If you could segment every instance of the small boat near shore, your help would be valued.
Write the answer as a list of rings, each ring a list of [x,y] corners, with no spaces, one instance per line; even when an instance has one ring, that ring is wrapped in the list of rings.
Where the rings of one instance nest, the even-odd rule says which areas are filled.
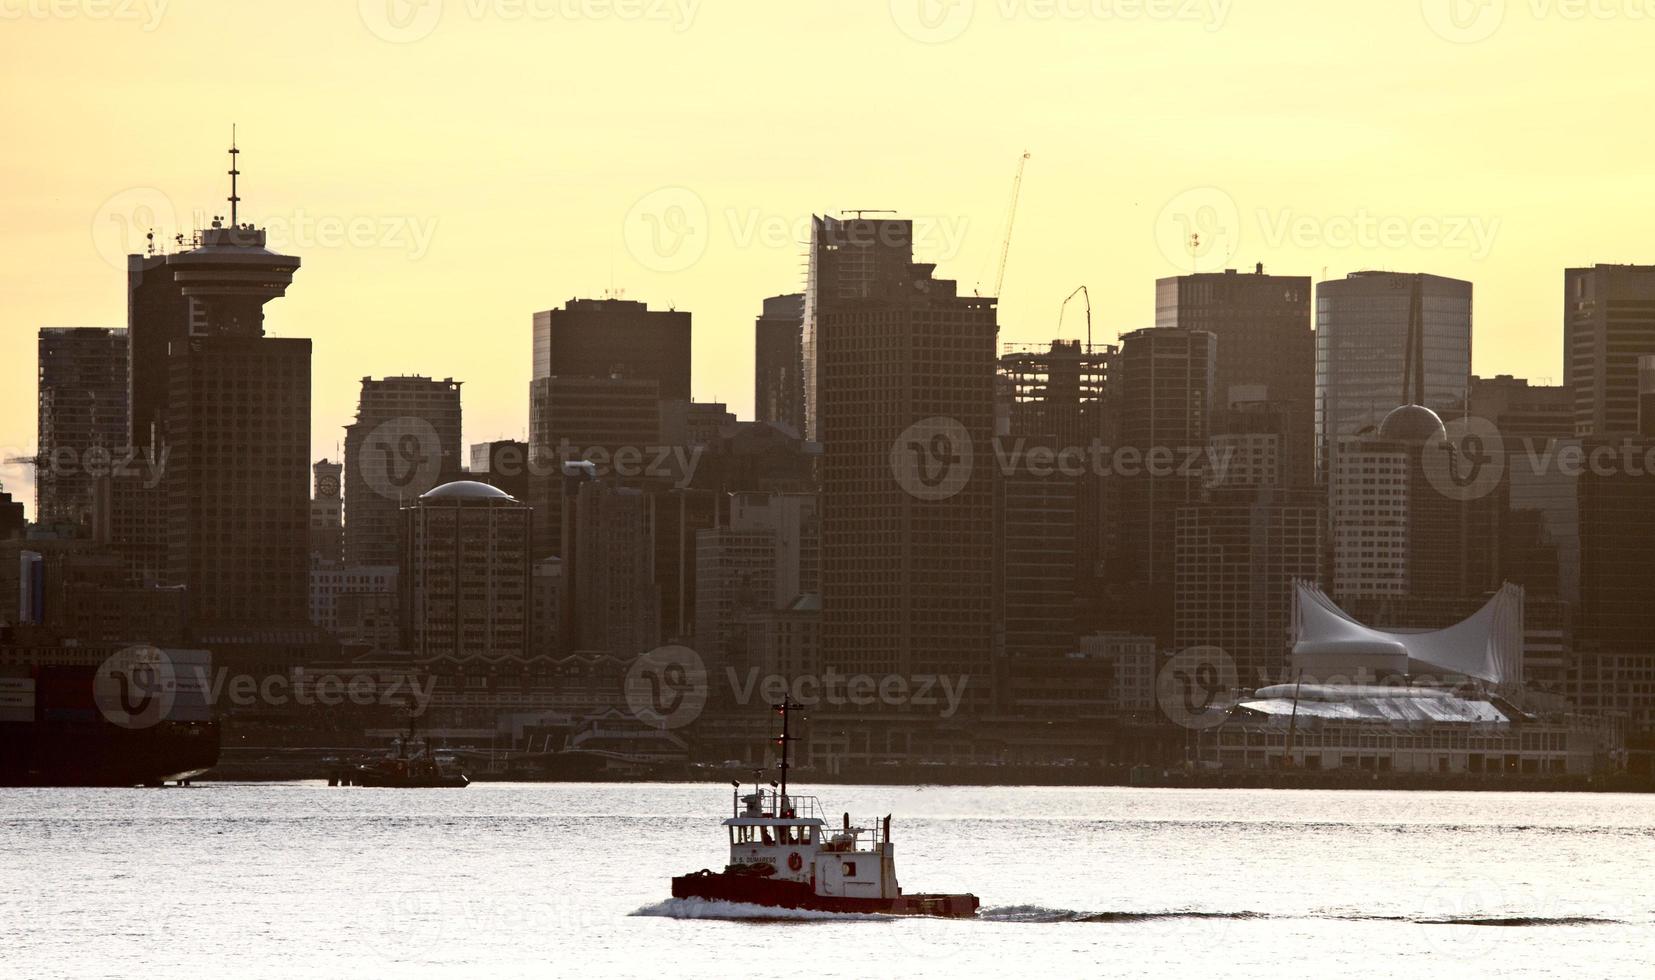
[[[729,861],[721,872],[706,869],[672,878],[672,897],[726,901],[789,909],[959,918],[976,916],[980,902],[973,894],[904,893],[897,880],[890,814],[869,826],[855,825],[847,812],[836,827],[827,823],[818,797],[790,795],[787,785],[789,745],[793,740],[788,721],[791,702],[777,707],[782,719],[780,782],[767,789],[755,781],[753,792],[742,794],[740,782],[734,784],[731,816],[722,822],[728,833]]]
[[[386,756],[353,767],[346,773],[345,782],[364,787],[397,788],[465,788],[471,781],[452,758],[439,755],[429,744],[429,740],[416,737],[415,723],[411,713],[406,736],[398,739]]]

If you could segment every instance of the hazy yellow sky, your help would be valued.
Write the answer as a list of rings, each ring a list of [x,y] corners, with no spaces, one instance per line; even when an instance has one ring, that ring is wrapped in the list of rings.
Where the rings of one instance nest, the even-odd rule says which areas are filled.
[[[838,0],[293,0],[0,0],[0,436],[0,454],[35,445],[35,330],[44,325],[125,325],[123,260],[151,223],[167,236],[225,208],[228,129],[240,125],[243,212],[304,261],[288,297],[268,307],[271,333],[314,338],[313,455],[333,455],[364,374],[420,373],[463,380],[466,441],[525,434],[532,311],[607,291],[695,313],[695,394],[751,414],[751,324],[764,296],[800,288],[808,215],[826,210],[894,208],[919,220],[920,255],[969,288],[990,292],[1018,154],[1031,150],[1001,307],[1002,340],[1036,342],[1056,336],[1058,303],[1079,283],[1091,287],[1098,340],[1152,323],[1155,277],[1228,265],[1324,278],[1373,267],[1444,274],[1476,283],[1474,369],[1560,380],[1562,268],[1574,264],[1652,261],[1649,127],[1655,0]],[[0,478],[34,505],[27,475],[8,467]],[[1183,243],[1189,227],[1206,232],[1196,256]]]

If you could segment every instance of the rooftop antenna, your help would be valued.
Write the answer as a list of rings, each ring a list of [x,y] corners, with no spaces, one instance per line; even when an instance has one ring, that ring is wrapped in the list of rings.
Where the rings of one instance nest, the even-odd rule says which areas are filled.
[[[238,205],[240,200],[237,190],[237,179],[240,173],[237,162],[239,151],[236,144],[236,126],[232,123],[232,145],[229,152],[231,156],[231,168],[228,172],[232,179],[231,196],[227,199],[231,205],[230,224],[231,228],[238,227]]]

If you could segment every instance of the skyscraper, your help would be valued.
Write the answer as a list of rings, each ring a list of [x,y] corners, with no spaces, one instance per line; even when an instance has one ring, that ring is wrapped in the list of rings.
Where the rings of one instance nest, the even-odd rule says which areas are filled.
[[[39,394],[36,521],[43,524],[92,525],[96,480],[122,461],[120,451],[130,444],[127,410],[127,330],[116,328],[42,328],[38,337]]]
[[[691,313],[682,310],[651,311],[641,302],[612,299],[571,299],[562,307],[533,314],[533,378],[621,378],[656,381],[661,400],[689,400],[691,396]]]
[[[533,611],[531,607],[530,508],[496,488],[471,481],[457,481],[431,489],[402,511],[405,533],[402,584],[414,651],[424,661],[447,659],[459,665],[475,660],[490,664],[510,659],[519,662],[528,655]]]
[[[1118,522],[1108,518],[1110,478],[1093,465],[1077,475],[1057,473],[1034,477],[1026,473],[1003,474],[1000,487],[1001,561],[1007,618],[1007,651],[1015,655],[1020,648],[1067,651],[1068,640],[1057,637],[1073,631],[1076,611],[1071,608],[1079,599],[1081,619],[1096,626],[1101,616],[1104,571],[1118,548]],[[1001,417],[996,426],[1016,444],[1090,453],[1097,447],[1114,445],[1109,381],[1120,352],[1115,345],[1096,345],[1084,352],[1081,340],[1056,340],[1045,346],[1008,348],[999,359]],[[1024,614],[1037,591],[1047,613]],[[1013,619],[1043,635],[1043,641],[1014,627]],[[1050,545],[1057,560],[1049,561],[1041,551]],[[1058,534],[1066,539],[1060,546],[1054,539]]]
[[[1253,275],[1241,275],[1232,269],[1219,273],[1204,273],[1159,279],[1156,284],[1156,326],[1208,331],[1218,339],[1215,375],[1215,409],[1229,409],[1236,386],[1264,386],[1263,399],[1279,404],[1286,416],[1286,438],[1282,458],[1291,468],[1284,475],[1288,483],[1307,484],[1313,480],[1312,449],[1314,443],[1315,339],[1311,323],[1311,281],[1309,277],[1264,275],[1262,263]]]
[[[421,376],[395,376],[382,379],[363,378],[355,423],[345,428],[345,561],[352,565],[394,565],[399,553],[399,510],[430,489],[458,478],[461,470],[461,383],[450,379],[437,380]]]
[[[1199,645],[1217,646],[1234,659],[1242,686],[1252,688],[1284,680],[1294,579],[1316,579],[1321,561],[1324,497],[1313,487],[1226,487],[1209,491],[1203,501],[1178,509],[1175,540],[1174,648],[1183,649]]]
[[[754,409],[756,421],[784,424],[802,436],[804,425],[802,338],[804,294],[789,294],[765,298],[762,313],[755,321],[755,366]]]
[[[238,222],[237,150],[232,146],[230,217],[215,219],[177,252],[128,256],[129,417],[135,446],[149,449],[161,466],[160,509],[165,525],[165,579],[187,588],[192,629],[201,630],[301,625],[307,621],[309,465],[310,340],[265,336],[264,304],[285,294],[300,261],[268,251],[264,230]]]
[[[823,319],[828,308],[840,302],[890,295],[894,286],[911,279],[913,224],[911,220],[863,218],[859,215],[849,220],[826,216],[813,216],[801,334],[801,358],[805,430],[800,434],[808,441],[819,441],[819,388],[822,372],[819,362]]]
[[[1655,353],[1655,266],[1600,265],[1565,270],[1564,383],[1573,394],[1574,434],[1581,437],[1631,435],[1639,432],[1639,356]]]
[[[1412,598],[1452,600],[1478,596],[1498,588],[1498,508],[1503,500],[1500,494],[1462,499],[1447,494],[1434,482],[1426,453],[1440,450],[1446,426],[1434,412],[1417,404],[1406,404],[1393,410],[1373,433],[1344,437],[1336,448],[1328,487],[1332,543],[1332,594],[1340,604]]]
[[[985,704],[991,695],[990,673],[994,644],[994,531],[995,299],[958,296],[955,282],[933,278],[934,265],[893,261],[906,256],[909,222],[817,219],[811,257],[812,279],[806,313],[807,413],[815,405],[814,431],[822,446],[822,650],[853,674],[964,676],[967,707]]]
[[[174,343],[165,423],[167,458],[164,478],[169,582],[187,585],[192,627],[240,629],[308,623],[309,569],[310,343],[309,339],[211,334]]]
[[[469,470],[473,478],[501,489],[521,501],[529,502],[529,445],[524,441],[502,439],[471,445]]]
[[[1177,328],[1149,328],[1123,334],[1117,373],[1111,382],[1119,385],[1119,440],[1128,457],[1117,454],[1122,557],[1116,577],[1131,598],[1126,607],[1135,620],[1118,625],[1156,636],[1163,645],[1171,642],[1176,520],[1178,509],[1198,500],[1205,475],[1206,451],[1213,419],[1217,340],[1211,333]]]
[[[529,440],[530,468],[530,501],[536,512],[535,557],[568,557],[561,510],[563,499],[561,464],[568,460],[600,459],[600,476],[615,476],[629,485],[639,485],[641,473],[617,474],[623,451],[636,454],[635,461],[640,472],[653,459],[648,450],[660,445],[661,397],[657,380],[617,377],[549,376],[531,381]]]
[[[1317,286],[1316,375],[1317,472],[1325,473],[1329,455],[1341,437],[1376,428],[1391,410],[1412,401],[1404,393],[1404,383],[1414,384],[1418,403],[1451,420],[1465,412],[1471,371],[1472,284],[1434,275],[1359,271],[1342,280],[1326,281]],[[1416,369],[1409,337],[1418,337],[1421,345]]]
[[[653,566],[653,553],[647,497],[640,489],[618,486],[611,480],[591,480],[577,485],[573,519],[574,561],[565,560],[564,569],[572,570],[573,638],[579,651],[603,651],[626,659],[649,651],[659,643],[659,613]]]

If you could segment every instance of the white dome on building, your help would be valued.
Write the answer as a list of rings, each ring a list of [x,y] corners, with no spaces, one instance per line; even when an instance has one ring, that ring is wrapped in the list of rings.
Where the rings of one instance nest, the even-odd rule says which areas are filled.
[[[496,487],[476,481],[463,480],[443,484],[421,495],[419,500],[480,499],[497,499],[515,501],[513,497]]]

